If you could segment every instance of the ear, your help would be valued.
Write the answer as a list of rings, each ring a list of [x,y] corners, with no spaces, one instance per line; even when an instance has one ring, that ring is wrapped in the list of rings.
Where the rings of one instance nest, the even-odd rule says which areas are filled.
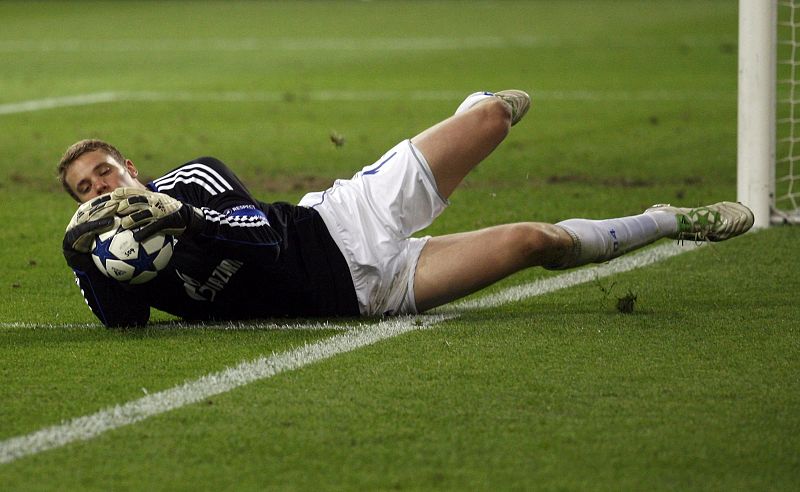
[[[124,165],[131,177],[135,178],[137,177],[139,172],[138,171],[136,167],[132,161],[128,159],[126,159]]]

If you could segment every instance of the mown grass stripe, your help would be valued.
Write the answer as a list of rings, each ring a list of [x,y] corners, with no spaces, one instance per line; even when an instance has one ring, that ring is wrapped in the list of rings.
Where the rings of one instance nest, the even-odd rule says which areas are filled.
[[[20,54],[33,53],[83,53],[200,52],[248,52],[252,51],[280,53],[291,51],[330,52],[401,52],[508,49],[513,48],[537,48],[552,49],[577,48],[582,44],[573,37],[557,36],[508,35],[504,36],[473,36],[451,37],[434,36],[418,37],[381,37],[359,38],[330,37],[288,38],[256,37],[176,38],[135,39],[131,38],[97,40],[93,39],[10,39],[0,40],[0,53]],[[731,44],[735,46],[737,39],[721,35],[683,36],[676,41],[684,48],[714,49]],[[603,39],[608,49],[647,48],[663,49],[665,44],[646,39],[638,39],[634,42]]]
[[[365,91],[343,90],[319,90],[291,94],[284,92],[203,92],[111,91],[38,99],[0,104],[0,115],[8,115],[66,107],[84,106],[107,103],[136,101],[141,102],[243,102],[318,101],[322,102],[351,101],[459,101],[467,95],[468,91]],[[716,100],[729,100],[736,97],[735,92],[701,91],[590,91],[584,90],[560,91],[532,90],[532,99],[537,100],[545,100],[617,102]]]

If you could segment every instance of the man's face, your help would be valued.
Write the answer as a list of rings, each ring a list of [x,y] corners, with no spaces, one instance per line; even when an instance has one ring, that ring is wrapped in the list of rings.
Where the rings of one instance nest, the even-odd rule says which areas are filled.
[[[121,187],[132,187],[141,188],[145,187],[136,178],[138,172],[130,159],[121,164],[113,157],[102,150],[96,150],[82,155],[67,168],[65,175],[65,181],[82,203]]]

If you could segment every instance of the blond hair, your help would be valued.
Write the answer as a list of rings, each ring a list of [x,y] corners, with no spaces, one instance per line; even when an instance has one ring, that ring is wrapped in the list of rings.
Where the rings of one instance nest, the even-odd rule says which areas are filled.
[[[73,162],[83,155],[90,152],[101,150],[105,152],[119,163],[124,165],[125,159],[119,150],[112,145],[104,141],[96,139],[84,139],[73,144],[66,150],[59,163],[57,168],[58,178],[65,191],[77,201],[81,201],[74,191],[70,188],[66,181],[66,172]]]

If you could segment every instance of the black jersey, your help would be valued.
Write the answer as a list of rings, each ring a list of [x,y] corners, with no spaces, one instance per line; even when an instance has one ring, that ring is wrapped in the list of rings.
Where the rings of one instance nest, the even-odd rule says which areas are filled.
[[[188,320],[228,320],[283,317],[352,316],[359,314],[357,299],[347,264],[318,213],[312,209],[279,202],[270,204],[256,201],[235,175],[218,159],[204,157],[192,161],[147,184],[148,189],[169,195],[202,211],[204,218],[202,230],[188,238],[177,238],[170,264],[151,281],[137,285],[122,283],[106,277],[95,268],[90,255],[64,251],[68,264],[72,267],[84,298],[100,321],[107,326],[143,325],[148,322],[151,306]]]

